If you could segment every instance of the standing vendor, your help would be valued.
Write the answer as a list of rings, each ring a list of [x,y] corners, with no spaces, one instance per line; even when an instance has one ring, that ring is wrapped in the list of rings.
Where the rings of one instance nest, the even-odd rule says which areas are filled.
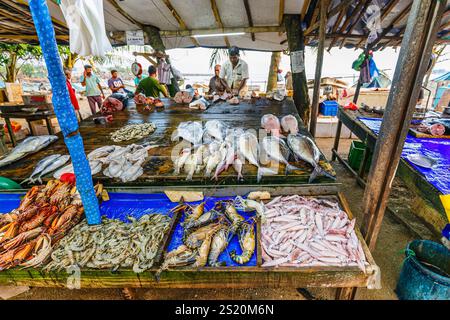
[[[169,97],[166,87],[159,82],[157,78],[157,71],[154,65],[150,65],[148,69],[149,76],[146,78],[140,81],[136,90],[135,95],[140,93],[144,93],[148,97],[159,98],[161,92],[165,97]]]
[[[86,87],[85,93],[87,97],[90,109],[93,115],[97,112],[96,107],[97,105],[100,111],[102,105],[102,101],[105,97],[103,90],[101,86],[99,77],[92,72],[92,66],[86,64],[84,67],[85,70],[83,74],[80,79],[82,86]]]
[[[230,86],[233,94],[238,94],[242,97],[245,96],[248,90],[247,81],[249,77],[248,66],[246,62],[240,59],[239,50],[235,45],[228,50],[229,56],[229,60],[224,63],[220,72],[220,78],[223,78]]]
[[[210,79],[209,85],[209,89],[208,93],[211,94],[213,93],[222,94],[226,91],[231,93],[231,90],[228,85],[226,81],[222,78],[220,76],[221,65],[217,64],[214,68],[215,75]]]

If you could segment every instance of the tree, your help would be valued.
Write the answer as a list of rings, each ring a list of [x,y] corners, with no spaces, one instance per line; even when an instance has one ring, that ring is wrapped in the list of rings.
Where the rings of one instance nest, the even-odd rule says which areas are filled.
[[[70,50],[69,46],[58,45],[58,50],[60,55],[62,59],[63,65],[65,68],[72,69],[75,64],[75,62],[81,57],[76,53],[72,53]]]
[[[5,74],[2,73],[1,76],[5,82],[15,82],[17,77],[18,73],[25,62],[34,59],[40,59],[42,56],[42,51],[40,46],[36,46],[25,44],[12,44],[0,43],[0,65],[5,66]],[[23,62],[19,65],[19,61]]]
[[[278,72],[279,66],[281,59],[281,52],[272,52],[271,58],[271,62],[270,64],[268,78],[266,91],[268,92],[277,90],[277,86]]]

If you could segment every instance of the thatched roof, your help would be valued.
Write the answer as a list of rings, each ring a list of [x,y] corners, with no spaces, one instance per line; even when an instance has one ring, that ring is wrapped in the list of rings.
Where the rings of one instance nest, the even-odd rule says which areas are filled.
[[[140,30],[146,25],[151,25],[160,29],[160,33],[167,49],[199,46],[206,47],[225,47],[232,45],[247,49],[274,51],[282,50],[287,48],[286,36],[283,25],[283,14],[301,14],[303,18],[307,45],[315,46],[317,43],[319,0],[195,0],[191,1],[179,0],[104,0],[105,25],[113,45],[125,45],[123,31]],[[327,48],[336,47],[364,47],[368,33],[364,20],[366,9],[372,4],[372,0],[331,0],[328,9],[328,20],[326,42]],[[0,42],[22,42],[37,43],[36,34],[26,0],[1,0],[0,5]],[[381,7],[381,27],[389,30],[375,49],[381,49],[387,46],[399,47],[413,0],[379,0]],[[60,7],[52,1],[47,1],[54,21],[58,42],[67,43],[68,33]],[[437,41],[443,43],[450,43],[450,0],[447,0],[448,8],[443,18]],[[246,32],[243,35],[224,37],[192,37],[196,35],[224,32]]]

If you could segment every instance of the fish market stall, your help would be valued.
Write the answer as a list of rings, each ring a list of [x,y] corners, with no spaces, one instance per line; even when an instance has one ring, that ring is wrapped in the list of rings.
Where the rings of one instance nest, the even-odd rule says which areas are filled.
[[[445,210],[441,201],[440,196],[450,193],[450,183],[448,174],[450,167],[448,163],[450,146],[450,140],[446,139],[445,136],[438,139],[434,138],[426,138],[416,137],[416,133],[410,131],[407,138],[397,172],[397,174],[408,186],[412,190],[419,196],[416,203],[414,212],[421,218],[434,228],[438,235],[448,221]],[[366,144],[368,151],[373,152],[381,122],[381,116],[376,114],[367,112],[361,109],[355,111],[349,110],[339,107],[338,117],[340,122],[346,126],[362,141]],[[421,153],[432,157],[439,162],[438,167],[430,168],[424,168],[415,164],[416,161],[410,157],[417,152],[417,148],[420,148]],[[359,172],[355,172],[349,167],[348,162],[340,157],[337,152],[337,148],[339,143],[339,137],[337,136],[333,153],[333,157],[336,157],[359,177],[360,182],[365,183],[362,179],[368,166],[369,152],[363,158]]]
[[[261,184],[294,182],[307,183],[314,172],[316,182],[332,182],[335,178],[335,174],[331,166],[317,148],[300,119],[292,100],[287,98],[281,102],[265,99],[254,99],[247,101],[241,101],[239,105],[231,105],[226,102],[217,102],[204,111],[189,109],[186,104],[177,104],[169,99],[162,99],[166,108],[154,108],[150,110],[141,110],[132,105],[125,110],[114,113],[112,122],[96,124],[93,116],[80,122],[80,132],[84,140],[85,151],[89,159],[94,179],[108,186],[126,185],[135,186],[183,184],[222,184],[257,183],[259,171]],[[260,152],[255,152],[256,160],[252,162],[246,161],[239,170],[242,178],[233,166],[235,155],[231,154],[229,163],[215,175],[218,164],[213,162],[207,175],[206,169],[196,168],[189,179],[189,170],[187,165],[183,167],[176,159],[190,142],[194,145],[189,152],[193,154],[199,150],[195,145],[206,139],[202,132],[208,132],[215,136],[208,141],[216,140],[218,146],[227,139],[226,132],[238,128],[245,130],[253,129],[254,134],[249,138],[262,140],[261,134],[265,130],[260,127],[267,117],[267,125],[287,126],[283,120],[284,116],[293,122],[296,131],[303,136],[315,150],[317,163],[310,164],[291,155],[288,163],[279,159],[275,163],[270,159],[263,160]],[[39,161],[53,154],[66,155],[67,150],[61,137],[52,146],[2,168],[2,175],[18,182],[22,182],[31,176]],[[199,141],[185,141],[188,138],[181,133],[177,138],[175,131],[187,123],[197,125],[192,130],[200,129]],[[28,182],[33,182],[37,177],[45,182],[54,177],[59,178],[61,173],[73,171],[68,161],[60,172],[56,170],[32,177]],[[133,166],[132,174],[126,176],[115,174],[115,172]],[[280,142],[286,151],[290,150],[283,141],[267,140],[267,148]],[[272,131],[271,136],[286,135],[290,133],[269,129],[265,131]],[[125,164],[120,162],[124,153],[133,159]],[[259,168],[279,165],[270,171]],[[231,141],[239,135],[236,131],[234,138],[230,137],[230,145],[238,141]],[[223,148],[224,153],[231,150]],[[143,151],[144,146],[148,152]],[[248,144],[245,140],[242,144]]]
[[[175,187],[165,190],[160,187],[149,187],[132,191],[127,188],[109,188],[109,201],[102,201],[103,224],[89,227],[84,220],[79,222],[54,245],[48,259],[34,268],[23,269],[19,267],[2,270],[0,277],[0,284],[28,285],[39,287],[64,287],[74,279],[73,274],[78,271],[81,288],[111,288],[134,287],[177,288],[335,287],[358,287],[379,288],[380,273],[357,227],[344,197],[337,190],[336,185],[324,184],[316,188],[289,185],[285,186],[219,186],[212,188],[194,187],[188,189],[202,194],[202,199],[181,205],[177,202],[169,202],[164,192],[168,190],[184,193],[183,187]],[[20,201],[18,191],[15,201],[11,193],[0,193],[0,197],[17,207]],[[273,227],[284,232],[285,236],[272,232]],[[266,199],[261,202],[251,199]],[[129,240],[136,244],[129,245]]]

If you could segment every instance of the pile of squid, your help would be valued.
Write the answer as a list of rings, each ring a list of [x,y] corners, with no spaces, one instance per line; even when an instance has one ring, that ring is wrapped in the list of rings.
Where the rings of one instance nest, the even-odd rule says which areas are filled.
[[[18,208],[0,216],[0,270],[21,266],[25,268],[38,266],[44,263],[51,253],[53,245],[63,237],[73,227],[82,220],[84,211],[79,193],[74,185],[56,180],[51,180],[44,186],[34,186],[25,195]],[[102,191],[102,185],[96,185],[95,188],[98,196]]]
[[[67,236],[62,239],[51,254],[51,260],[42,270],[65,270],[68,266],[76,265],[81,268],[110,269],[114,271],[120,268],[130,268],[137,273],[143,272],[152,267],[158,256],[164,236],[169,231],[171,218],[167,215],[161,214],[145,214],[140,219],[128,218],[130,222],[124,222],[120,220],[103,218],[102,224],[90,226],[84,221],[73,228]]]
[[[238,213],[233,201],[219,201],[215,203],[214,208],[205,212],[205,202],[193,207],[187,204],[181,204],[171,210],[175,212],[183,210],[185,218],[182,224],[183,230],[183,244],[171,251],[167,253],[161,266],[157,273],[157,278],[162,271],[172,268],[187,266],[198,268],[204,267],[207,265],[211,267],[223,266],[224,262],[219,262],[219,256],[224,252],[233,236],[237,234],[242,251],[240,255],[234,250],[229,253],[231,259],[238,264],[245,264],[249,262],[255,251],[255,221],[253,217],[246,221],[244,217]]]
[[[355,233],[355,219],[349,221],[347,213],[340,209],[338,203],[323,199],[294,195],[290,196],[277,197],[265,205],[261,236],[263,267],[287,266],[292,267],[331,266],[357,266],[364,271],[367,263],[363,249],[360,242]]]

